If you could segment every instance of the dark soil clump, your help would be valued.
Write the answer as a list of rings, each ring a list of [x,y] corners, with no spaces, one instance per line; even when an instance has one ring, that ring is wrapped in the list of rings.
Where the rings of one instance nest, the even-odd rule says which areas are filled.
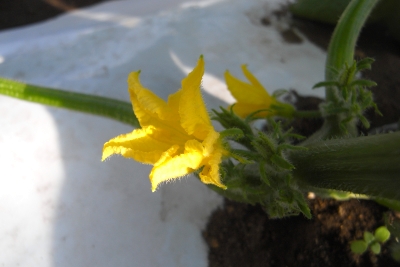
[[[383,247],[381,255],[376,256],[371,253],[366,253],[361,256],[355,255],[351,252],[349,243],[353,240],[362,238],[364,231],[371,231],[384,224],[382,216],[386,209],[371,201],[361,200],[339,201],[316,198],[308,201],[313,214],[313,219],[309,220],[302,216],[290,217],[282,219],[269,219],[260,206],[254,206],[233,202],[226,200],[223,208],[216,211],[211,217],[207,228],[203,234],[209,246],[209,267],[241,267],[246,266],[261,267],[274,266],[279,267],[283,266],[314,267],[360,266],[364,267],[375,266],[400,266],[391,259],[387,247]]]

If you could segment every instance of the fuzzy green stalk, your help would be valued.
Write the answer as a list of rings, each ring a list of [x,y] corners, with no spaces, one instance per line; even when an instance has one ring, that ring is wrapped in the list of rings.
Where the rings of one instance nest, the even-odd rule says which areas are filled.
[[[140,127],[137,119],[133,111],[131,103],[126,102],[104,97],[96,96],[50,88],[42,87],[15,81],[3,78],[0,78],[0,94],[12,97],[19,99],[33,102],[55,107],[68,109],[107,117],[136,127]]]
[[[379,0],[352,0],[349,4],[340,18],[331,38],[330,44],[329,44],[326,62],[325,79],[327,81],[337,80],[341,68],[346,64],[349,66],[352,65],[354,58],[354,52],[356,43],[362,28],[371,12]],[[336,96],[329,86],[326,90],[326,100],[335,100]]]
[[[325,73],[325,81],[337,81],[339,78],[340,72],[345,65],[351,66],[353,64],[354,56],[354,51],[357,40],[361,30],[368,17],[379,0],[352,0],[349,4],[340,18],[332,36],[328,50]],[[326,139],[334,137],[338,137],[347,135],[352,136],[357,136],[357,130],[356,125],[358,120],[354,119],[346,124],[346,132],[340,127],[340,123],[343,119],[343,114],[337,114],[325,118],[324,124],[320,131],[317,132],[306,142],[309,143],[315,140]],[[327,86],[325,90],[326,98],[326,102],[339,103],[339,92],[334,86]]]
[[[289,158],[290,162],[295,166],[293,173],[295,180],[306,190],[313,190],[311,188],[330,189],[368,195],[374,197],[396,200],[400,200],[400,132],[353,138],[334,139],[316,142],[311,144],[305,145],[307,151],[291,151]]]

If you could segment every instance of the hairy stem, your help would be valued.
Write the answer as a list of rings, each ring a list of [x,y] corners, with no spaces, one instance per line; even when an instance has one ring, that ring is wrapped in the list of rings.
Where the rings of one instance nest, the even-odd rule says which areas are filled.
[[[353,62],[355,45],[361,30],[369,15],[379,0],[352,0],[347,7],[340,18],[332,36],[328,50],[325,71],[325,81],[337,81],[341,70],[346,65],[351,66]],[[340,113],[339,114],[326,117],[322,128],[307,140],[306,143],[310,143],[316,140],[326,139],[348,135],[349,136],[357,136],[357,126],[358,120],[353,120],[347,123],[345,129],[339,126],[344,117],[344,115]],[[326,86],[325,92],[326,96],[326,102],[330,102],[339,105],[339,93],[336,87],[330,86]]]
[[[51,106],[73,110],[111,118],[118,121],[129,124],[135,127],[140,127],[137,119],[133,112],[131,103],[126,102],[99,96],[90,95],[37,86],[36,86],[3,78],[0,78],[0,94],[28,101],[34,102]]]
[[[329,81],[337,79],[338,72],[346,63],[350,66],[354,59],[354,51],[357,39],[363,26],[374,7],[378,2],[380,0],[352,0],[349,4],[340,18],[332,36],[328,49],[325,73],[325,80]],[[334,100],[330,98],[335,96],[331,92],[330,88],[326,88],[326,96],[327,100]]]
[[[290,155],[290,161],[295,166],[294,177],[298,182],[306,187],[312,187],[345,191],[396,200],[400,200],[400,132],[343,139],[336,139],[321,141],[306,145],[309,150],[303,151],[293,151]]]

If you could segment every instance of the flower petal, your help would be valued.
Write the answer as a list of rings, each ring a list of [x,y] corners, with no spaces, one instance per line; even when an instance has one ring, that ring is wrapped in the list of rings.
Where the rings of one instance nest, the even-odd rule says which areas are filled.
[[[169,95],[167,104],[170,110],[169,117],[166,117],[166,120],[179,126],[180,130],[182,128],[180,125],[180,120],[179,107],[181,96],[181,90],[180,90],[175,93],[170,95]]]
[[[258,110],[266,110],[255,114],[255,117],[259,117],[260,118],[269,116],[273,115],[273,111],[268,111],[270,110],[270,106],[261,104],[250,104],[237,102],[233,107],[233,110],[235,114],[236,114],[240,117],[244,118],[251,114],[252,113]]]
[[[248,83],[242,81],[233,76],[227,70],[225,73],[225,79],[229,90],[234,97],[238,103],[243,103],[259,105],[263,104],[268,105],[271,98],[264,88],[260,89],[260,88]]]
[[[208,133],[208,126],[212,126],[211,121],[203,100],[202,98],[200,86],[201,86],[201,80],[204,73],[204,62],[202,56],[198,61],[197,65],[194,69],[186,78],[182,80],[182,86],[181,93],[182,93],[180,101],[179,112],[181,120],[181,125],[186,131],[189,135],[193,135],[200,140],[204,140]]]
[[[144,163],[151,164],[155,164],[160,158],[164,151],[168,150],[171,146],[170,144],[161,142],[154,139],[152,135],[155,130],[153,127],[146,127],[141,129],[137,129],[130,133],[121,135],[114,138],[104,144],[103,150],[102,161],[114,154],[120,154],[127,158],[131,158],[137,161]]]
[[[186,142],[185,146],[185,150],[183,154],[175,155],[176,150],[171,150],[167,151],[163,154],[158,162],[154,164],[154,168],[152,170],[150,174],[150,178],[152,186],[153,193],[157,188],[160,183],[173,179],[179,178],[190,173],[194,171],[200,167],[203,159],[203,147],[201,143],[194,139]]]
[[[220,150],[215,150],[210,157],[206,159],[207,163],[199,175],[202,182],[206,184],[212,184],[221,188],[226,189],[227,187],[221,182],[219,170],[219,166],[222,160],[222,151]]]
[[[253,74],[249,71],[248,70],[246,65],[242,65],[242,71],[248,80],[254,87],[255,91],[256,91],[260,94],[266,95],[264,96],[266,97],[270,97],[269,93]]]
[[[156,118],[160,120],[160,115],[168,111],[167,103],[152,92],[148,89],[143,87],[140,82],[139,77],[140,71],[129,73],[128,80],[128,91],[130,95],[130,99],[133,105],[134,112],[138,119],[141,126],[144,127],[150,124],[151,121]]]
[[[210,127],[212,129],[210,129],[208,134],[202,143],[203,147],[204,147],[203,154],[204,157],[209,157],[214,151],[215,150],[215,146],[219,145],[220,139],[219,141],[220,134]]]
[[[141,126],[144,127],[151,125],[158,129],[162,129],[165,133],[164,136],[159,135],[164,142],[169,143],[178,142],[182,147],[188,138],[188,137],[184,129],[181,127],[179,119],[178,107],[176,104],[180,98],[180,93],[178,92],[170,96],[169,102],[172,101],[172,103],[167,103],[152,92],[142,86],[139,80],[139,72],[131,72],[128,78],[128,81],[130,97],[133,107],[134,112],[138,119]]]

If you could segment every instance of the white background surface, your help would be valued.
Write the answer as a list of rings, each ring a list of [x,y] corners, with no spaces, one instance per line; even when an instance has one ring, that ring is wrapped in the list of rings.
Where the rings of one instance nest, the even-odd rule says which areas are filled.
[[[191,176],[172,183],[162,185],[157,192],[151,193],[148,177],[150,167],[116,156],[105,162],[100,161],[103,143],[115,136],[132,130],[129,126],[100,117],[46,107],[0,96],[0,266],[147,266],[152,267],[207,266],[207,248],[201,236],[209,215],[223,200]],[[205,56],[206,74],[203,80],[204,96],[209,109],[234,101],[226,90],[222,75],[226,69],[241,78],[240,65],[246,63],[250,69],[270,91],[281,88],[295,88],[304,94],[323,93],[309,89],[317,82],[322,80],[325,54],[304,38],[302,44],[289,44],[284,42],[279,32],[289,27],[285,18],[280,20],[270,14],[287,1],[281,0],[211,0],[207,1],[161,0],[133,0],[110,2],[67,14],[52,20],[27,27],[0,32],[0,75],[6,77],[41,85],[111,97],[128,101],[126,78],[129,72],[142,69],[141,82],[164,99],[180,87],[180,81],[194,66],[200,54]],[[260,20],[267,15],[272,23],[267,27],[261,25]]]

